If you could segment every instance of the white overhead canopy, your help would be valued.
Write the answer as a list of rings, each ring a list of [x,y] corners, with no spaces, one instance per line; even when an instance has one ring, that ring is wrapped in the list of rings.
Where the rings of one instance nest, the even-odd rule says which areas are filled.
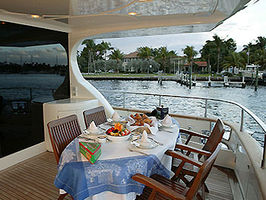
[[[243,8],[251,0],[2,0],[0,3],[0,20],[50,29],[74,34],[77,33],[85,37],[100,34],[104,34],[103,37],[112,37],[150,35],[176,33],[210,31],[224,20]],[[118,34],[105,34],[103,33],[124,31]],[[39,18],[32,18],[32,14],[39,15]],[[131,12],[137,15],[128,15]]]

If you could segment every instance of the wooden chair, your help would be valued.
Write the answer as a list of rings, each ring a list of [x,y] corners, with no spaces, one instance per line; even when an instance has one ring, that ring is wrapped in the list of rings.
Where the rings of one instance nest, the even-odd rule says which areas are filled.
[[[88,110],[84,111],[83,114],[86,127],[87,128],[88,128],[91,122],[94,121],[96,126],[106,122],[107,120],[106,115],[104,109],[104,107],[102,106]]]
[[[140,174],[137,174],[132,177],[132,179],[146,185],[144,189],[142,194],[135,199],[140,200],[151,200],[155,199],[166,200],[172,199],[179,200],[190,200],[194,198],[201,199],[205,198],[205,194],[204,183],[207,178],[221,148],[221,144],[219,144],[212,154],[210,152],[208,155],[209,157],[202,163],[192,159],[189,157],[178,152],[173,151],[170,153],[173,158],[177,158],[183,161],[199,167],[199,171],[193,180],[191,187],[186,186],[177,182],[178,181],[168,179],[162,176],[156,174],[151,176],[150,178]],[[200,195],[199,190],[202,186],[202,196]]]
[[[222,121],[223,120],[218,119],[216,122],[214,127],[211,132],[210,136],[205,135],[192,131],[184,129],[180,129],[180,131],[189,135],[188,139],[186,140],[185,144],[177,144],[175,148],[175,150],[176,150],[180,149],[183,154],[185,150],[186,152],[186,156],[188,156],[193,152],[198,154],[198,160],[200,160],[203,154],[205,156],[205,160],[208,157],[209,153],[213,153],[216,148],[221,141],[223,137],[224,131],[224,125]],[[186,166],[184,161],[179,162],[176,167],[174,164],[176,160],[173,159],[172,169],[175,173],[174,177],[172,178],[173,180],[177,179],[181,179],[187,186],[191,185],[191,181],[189,181],[184,177],[187,175],[191,176],[195,176],[197,174],[196,173],[187,163]],[[188,144],[190,140],[193,136],[207,139],[207,141],[203,147],[202,149],[199,149],[188,146]],[[166,154],[169,154],[170,151],[167,151]],[[208,188],[206,187],[205,187],[207,192],[208,192]]]
[[[78,120],[76,115],[72,115],[52,121],[47,124],[49,132],[49,134],[56,161],[58,165],[59,161],[61,154],[67,145],[74,139],[82,133],[79,125]],[[64,194],[60,194],[58,200],[64,199],[65,196],[69,194],[66,193]]]

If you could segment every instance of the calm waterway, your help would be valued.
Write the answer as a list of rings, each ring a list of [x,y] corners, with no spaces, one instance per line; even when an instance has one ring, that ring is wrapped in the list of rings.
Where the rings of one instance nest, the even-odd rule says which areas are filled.
[[[185,86],[181,86],[180,84],[173,81],[165,81],[161,86],[155,81],[131,81],[109,80],[100,81],[90,80],[88,81],[103,93],[112,106],[123,106],[123,96],[118,92],[113,91],[122,91],[165,94],[191,96],[207,97],[235,101],[245,106],[258,116],[262,121],[266,122],[266,86],[260,86],[256,92],[254,91],[254,87],[248,86],[245,88],[233,88],[217,87],[204,87],[204,83],[199,83],[198,86],[194,87],[190,90]],[[201,100],[195,100],[176,98],[162,98],[162,104],[165,107],[169,107],[171,113],[203,116],[205,109],[205,102]],[[210,101],[208,104],[208,117],[218,117],[233,122],[239,122],[241,111],[238,107],[223,103]],[[158,106],[159,101],[158,97],[134,95],[126,95],[126,107],[134,108],[147,109],[151,110]],[[264,140],[261,128],[246,114],[245,117],[245,128],[255,134],[252,136],[261,142]]]

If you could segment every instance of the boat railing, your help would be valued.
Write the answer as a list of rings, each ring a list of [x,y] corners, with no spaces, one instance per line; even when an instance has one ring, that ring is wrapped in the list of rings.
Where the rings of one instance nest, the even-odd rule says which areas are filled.
[[[174,95],[166,94],[150,93],[132,92],[124,91],[104,90],[100,90],[103,94],[106,93],[111,93],[122,94],[122,98],[123,100],[122,105],[124,109],[126,106],[126,95],[142,95],[158,97],[158,105],[161,106],[162,102],[162,97],[176,98],[191,99],[201,100],[204,101],[205,106],[204,107],[204,116],[206,119],[208,112],[208,105],[210,101],[219,102],[225,103],[237,106],[241,109],[240,122],[240,132],[244,131],[243,130],[244,124],[244,113],[246,113],[252,118],[253,118],[256,123],[260,126],[263,131],[264,135],[263,150],[263,154],[261,162],[261,168],[265,167],[266,158],[265,160],[266,152],[266,126],[264,122],[251,111],[249,109],[242,105],[236,102],[228,100],[213,98],[202,97],[192,96]]]

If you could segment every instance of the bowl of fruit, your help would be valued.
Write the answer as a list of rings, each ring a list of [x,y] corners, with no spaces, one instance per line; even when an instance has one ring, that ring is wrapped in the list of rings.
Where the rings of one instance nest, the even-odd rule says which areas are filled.
[[[113,142],[120,142],[128,140],[131,134],[131,131],[130,131],[125,127],[121,124],[120,123],[116,123],[115,125],[107,130],[106,133],[108,140],[111,140]]]

